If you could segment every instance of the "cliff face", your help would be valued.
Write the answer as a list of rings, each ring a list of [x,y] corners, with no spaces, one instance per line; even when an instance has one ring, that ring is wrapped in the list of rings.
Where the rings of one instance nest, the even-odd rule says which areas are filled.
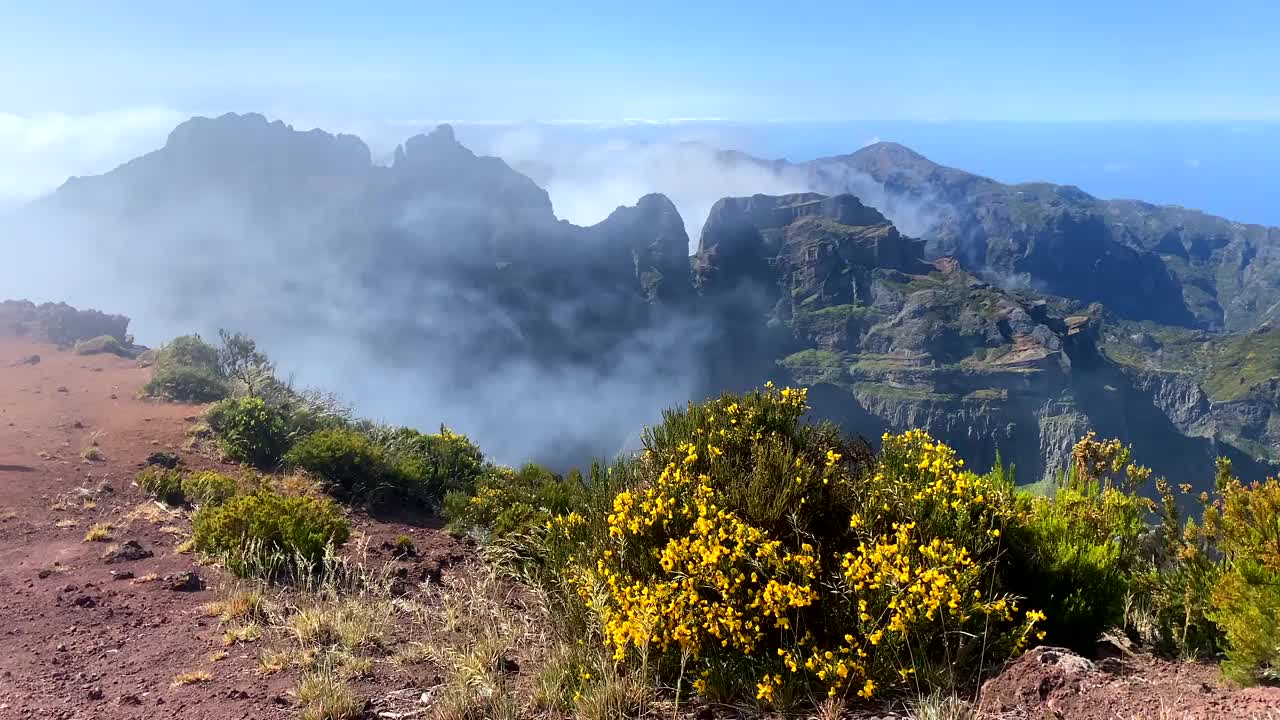
[[[925,242],[904,237],[883,216],[849,196],[805,194],[780,197],[727,198],[716,205],[704,229],[693,265],[705,302],[727,293],[751,309],[737,308],[739,324],[756,320],[757,336],[740,331],[736,341],[779,355],[777,371],[782,380],[810,386],[818,413],[868,436],[918,426],[949,442],[979,468],[1000,461],[1014,464],[1021,481],[1038,481],[1066,468],[1073,442],[1090,430],[1132,442],[1139,456],[1167,475],[1208,483],[1216,455],[1232,456],[1240,467],[1262,473],[1271,466],[1244,437],[1270,442],[1272,398],[1245,397],[1230,403],[1214,403],[1202,388],[1200,375],[1117,362],[1103,351],[1105,328],[1116,319],[1108,307],[1024,291],[1010,291],[980,279],[952,257],[927,262]]]

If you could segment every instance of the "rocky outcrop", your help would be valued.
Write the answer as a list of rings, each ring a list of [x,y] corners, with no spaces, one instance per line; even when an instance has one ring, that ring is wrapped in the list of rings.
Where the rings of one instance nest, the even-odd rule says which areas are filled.
[[[125,316],[108,314],[95,310],[79,310],[64,303],[46,303],[38,305],[28,301],[7,300],[0,303],[0,335],[27,337],[64,346],[71,346],[80,341],[106,336],[113,338],[121,344],[128,344],[129,338],[127,331],[130,320]]]

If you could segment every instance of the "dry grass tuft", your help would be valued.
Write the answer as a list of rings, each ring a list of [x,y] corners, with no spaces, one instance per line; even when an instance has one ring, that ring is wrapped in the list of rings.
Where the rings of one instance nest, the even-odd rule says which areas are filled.
[[[296,698],[303,707],[302,716],[303,720],[349,720],[359,717],[363,712],[366,703],[358,699],[346,682],[331,670],[316,670],[303,675],[294,691]]]
[[[977,720],[978,714],[972,704],[956,696],[935,693],[919,700],[911,710],[908,716],[909,720]]]
[[[259,640],[262,636],[262,627],[256,623],[246,623],[248,624],[235,625],[227,629],[224,633],[222,641],[224,646],[229,647],[241,643],[247,643]]]
[[[172,684],[175,687],[206,682],[212,680],[213,676],[210,672],[203,670],[195,670],[182,673],[174,677]]]
[[[219,600],[203,605],[204,612],[213,617],[218,617],[223,623],[236,622],[255,622],[267,619],[266,600],[262,591],[255,588],[249,588],[237,587],[225,593],[224,597]]]
[[[258,669],[262,674],[267,675],[278,673],[288,668],[293,659],[290,651],[273,648],[265,648],[260,653],[258,657]]]
[[[130,511],[127,516],[131,520],[138,520],[150,522],[158,524],[166,522],[173,517],[156,502],[152,501],[148,501],[139,504]]]
[[[112,538],[111,532],[114,526],[107,522],[102,522],[94,525],[89,529],[84,538],[84,542],[109,542]]]

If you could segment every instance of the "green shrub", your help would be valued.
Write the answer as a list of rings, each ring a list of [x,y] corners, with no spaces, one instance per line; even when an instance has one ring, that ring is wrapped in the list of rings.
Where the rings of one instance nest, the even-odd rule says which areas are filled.
[[[77,355],[112,354],[122,357],[129,357],[130,353],[124,347],[118,339],[109,335],[103,335],[88,340],[76,341],[74,351]]]
[[[156,466],[149,466],[135,475],[135,482],[144,493],[167,504],[177,506],[185,503],[185,499],[182,476],[181,472],[175,469],[168,469]]]
[[[238,575],[249,575],[262,569],[287,567],[296,562],[313,567],[323,559],[330,548],[341,546],[349,538],[349,524],[335,505],[327,499],[307,497],[289,497],[266,491],[231,497],[224,504],[202,507],[193,517],[193,541],[198,550],[221,559]]]
[[[279,410],[267,405],[261,398],[239,398],[220,401],[207,411],[206,418],[223,453],[232,459],[262,468],[272,468],[278,465],[283,454],[288,450],[290,439],[286,418]]]
[[[1217,534],[1224,570],[1212,593],[1213,605],[1208,616],[1221,627],[1225,637],[1226,653],[1223,669],[1230,678],[1245,684],[1280,683],[1280,480],[1272,478],[1264,482],[1246,485],[1233,478],[1220,485],[1218,500],[1205,512],[1204,525]]]
[[[455,433],[442,426],[437,434],[425,434],[410,428],[392,428],[368,426],[363,431],[383,449],[394,469],[392,482],[400,494],[427,509],[438,509],[444,497],[453,491],[471,495],[478,482],[492,473],[494,469],[485,459],[480,449],[465,436]]]
[[[216,371],[201,367],[181,365],[155,366],[150,381],[142,388],[145,395],[175,402],[196,404],[219,401],[227,397],[228,389],[225,381]]]
[[[217,505],[225,502],[235,495],[239,489],[239,484],[235,479],[213,471],[198,471],[190,474],[182,480],[182,489],[189,501],[198,506]]]
[[[178,337],[158,350],[155,363],[159,367],[184,367],[204,369],[221,378],[218,350],[196,334]]]
[[[375,499],[396,486],[395,469],[388,460],[383,449],[360,432],[346,429],[331,429],[318,431],[301,439],[285,454],[284,463],[290,467],[306,470],[326,482],[333,494],[341,498],[353,500]]]

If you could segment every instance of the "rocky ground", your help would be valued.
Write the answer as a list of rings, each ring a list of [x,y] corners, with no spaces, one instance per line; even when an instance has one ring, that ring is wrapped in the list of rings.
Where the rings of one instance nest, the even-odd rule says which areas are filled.
[[[298,679],[292,670],[265,675],[259,668],[259,645],[251,643],[224,644],[224,626],[204,608],[230,583],[217,569],[176,550],[189,536],[189,520],[181,513],[147,500],[131,482],[134,473],[157,451],[177,453],[188,467],[217,467],[217,460],[189,449],[185,432],[201,408],[144,401],[136,398],[149,373],[128,359],[107,355],[82,356],[45,344],[0,337],[0,718],[286,718],[300,714],[291,691]],[[979,702],[987,717],[1026,719],[1050,717],[1119,720],[1135,718],[1280,718],[1280,689],[1237,689],[1226,686],[1212,667],[1127,654],[1096,662],[1041,648],[1020,659],[985,687]],[[473,551],[440,529],[380,521],[357,516],[357,545],[379,562],[394,562],[382,545],[404,533],[414,538],[418,557],[399,559],[397,571],[410,580],[435,582],[462,566]],[[432,707],[420,703],[442,679],[428,666],[413,670],[391,669],[388,662],[357,683],[370,717],[429,717]],[[175,685],[177,675],[194,671],[208,673],[202,682]],[[86,541],[89,528],[107,524],[107,540]],[[736,716],[725,710],[701,709],[699,717]]]

